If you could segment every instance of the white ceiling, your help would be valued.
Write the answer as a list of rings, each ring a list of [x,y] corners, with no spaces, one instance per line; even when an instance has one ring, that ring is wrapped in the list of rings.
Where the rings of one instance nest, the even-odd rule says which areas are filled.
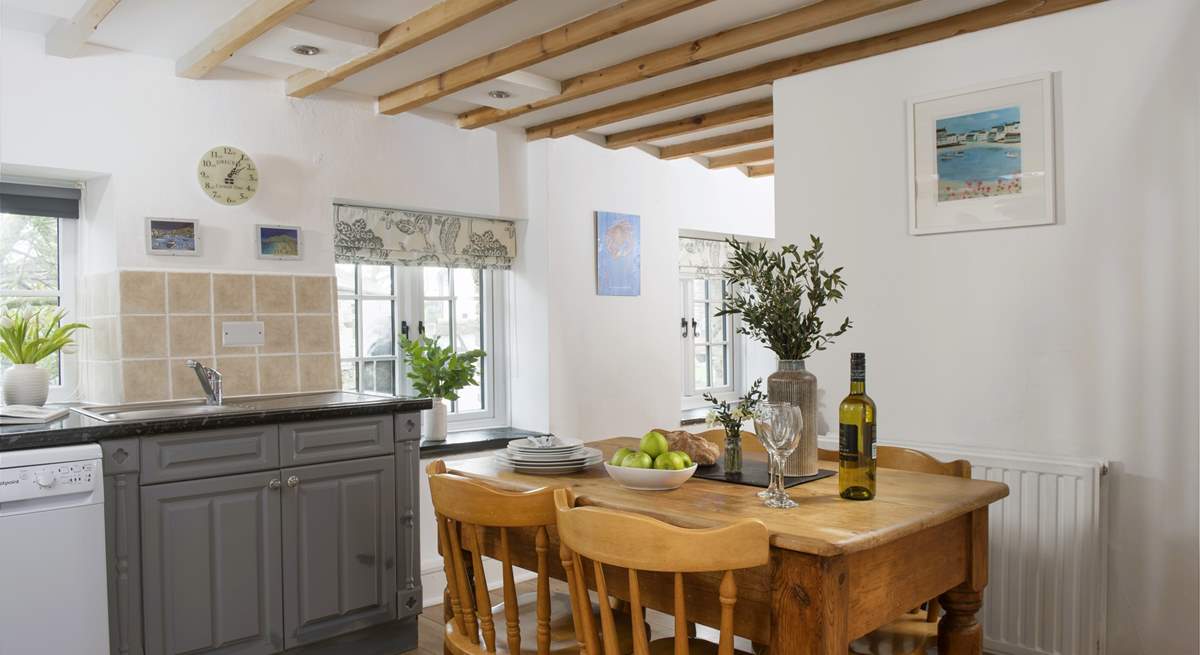
[[[338,90],[375,97],[611,5],[617,0],[517,0],[511,4],[339,83]],[[542,123],[769,61],[919,24],[995,2],[991,0],[921,0],[911,5],[656,77],[512,119],[509,124],[522,127]],[[810,4],[817,0],[717,0],[531,67],[525,70],[557,81],[752,21]],[[91,43],[152,56],[177,59],[254,0],[246,0],[123,0],[92,36]],[[316,0],[299,15],[331,23],[326,31],[336,33],[340,27],[377,34],[433,4],[435,0]],[[288,49],[298,34],[281,25],[226,62],[224,66],[281,79],[300,70]],[[71,16],[86,0],[0,0],[0,22],[9,27],[46,33],[58,18]],[[607,134],[771,96],[769,85],[595,129],[597,134]],[[487,83],[430,104],[426,110],[457,113],[479,106],[464,99],[486,97]],[[770,124],[770,119],[761,119],[655,142],[664,145]]]

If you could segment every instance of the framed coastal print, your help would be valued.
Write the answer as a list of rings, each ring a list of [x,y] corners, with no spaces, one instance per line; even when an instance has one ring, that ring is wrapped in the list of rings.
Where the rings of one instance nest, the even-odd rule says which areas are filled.
[[[909,178],[909,232],[914,235],[1052,224],[1056,221],[1053,74],[1045,73],[909,100],[907,104]]]
[[[634,215],[597,211],[595,215],[596,225],[596,275],[598,295],[619,296],[640,296],[640,216]]]
[[[189,219],[147,217],[145,224],[145,236],[147,253],[153,255],[180,256],[198,256],[200,251],[200,242],[198,232],[198,221]]]
[[[296,226],[272,225],[261,225],[255,225],[256,252],[259,259],[269,259],[297,260],[301,258],[301,229]]]

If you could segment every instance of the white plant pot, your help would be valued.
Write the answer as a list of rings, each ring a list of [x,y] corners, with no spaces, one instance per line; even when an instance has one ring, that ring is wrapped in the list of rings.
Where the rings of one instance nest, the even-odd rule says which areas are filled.
[[[4,373],[3,382],[3,394],[5,405],[27,405],[39,407],[44,405],[47,399],[49,387],[49,371],[34,364],[19,364],[13,366]]]
[[[423,416],[422,420],[424,429],[423,439],[427,441],[445,441],[447,434],[447,425],[448,403],[443,399],[434,397],[432,409],[423,411]]]

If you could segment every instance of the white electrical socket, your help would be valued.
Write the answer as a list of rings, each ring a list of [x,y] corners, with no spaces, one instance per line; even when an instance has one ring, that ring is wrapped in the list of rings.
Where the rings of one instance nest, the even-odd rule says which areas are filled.
[[[222,345],[228,347],[253,346],[260,346],[264,344],[264,323],[260,321],[223,321],[221,325],[222,335]]]

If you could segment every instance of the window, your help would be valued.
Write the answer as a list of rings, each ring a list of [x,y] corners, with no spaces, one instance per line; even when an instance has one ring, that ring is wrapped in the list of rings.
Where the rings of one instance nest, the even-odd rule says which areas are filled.
[[[725,294],[726,282],[718,276],[697,278],[686,278],[681,281],[681,333],[683,344],[683,384],[685,403],[699,404],[704,393],[719,394],[733,392],[735,376],[733,343],[735,328],[732,316],[717,316]]]
[[[67,320],[75,320],[74,301],[74,263],[76,220],[34,215],[0,213],[0,307],[6,309],[33,306],[58,306],[67,310]],[[51,400],[68,400],[75,397],[77,389],[77,361],[75,355],[59,353],[39,363],[51,371]],[[11,362],[0,360],[0,373],[11,366]]]
[[[337,264],[339,328],[342,387],[347,390],[381,394],[412,394],[398,342],[402,333],[414,338],[419,334],[438,339],[441,345],[452,344],[457,353],[480,348],[488,352],[479,364],[478,384],[459,391],[460,398],[450,404],[450,420],[462,427],[480,427],[506,424],[501,379],[497,370],[503,362],[500,300],[503,282],[502,273],[484,269],[429,267],[408,267],[366,264]]]

